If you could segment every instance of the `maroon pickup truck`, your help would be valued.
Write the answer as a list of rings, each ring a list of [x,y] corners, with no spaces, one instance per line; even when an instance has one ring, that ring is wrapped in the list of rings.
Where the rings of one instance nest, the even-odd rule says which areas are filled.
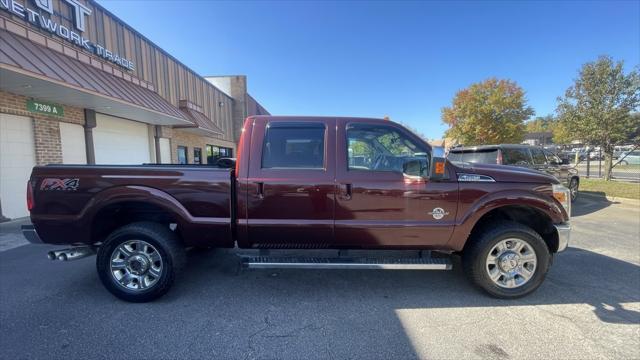
[[[166,293],[186,261],[185,249],[192,247],[254,248],[258,254],[241,258],[246,267],[445,270],[451,268],[450,255],[460,255],[464,269],[472,282],[495,297],[512,298],[527,295],[541,284],[549,268],[553,254],[564,250],[569,243],[570,191],[551,176],[534,170],[507,166],[452,163],[437,155],[427,143],[400,125],[384,120],[359,118],[254,116],[245,120],[236,161],[228,161],[229,166],[176,165],[96,166],[55,165],[35,167],[28,183],[27,199],[33,225],[22,229],[29,241],[73,246],[48,253],[52,260],[71,260],[97,254],[97,271],[106,288],[121,299],[138,302],[150,301]],[[340,249],[338,257],[284,256],[281,249]],[[392,253],[416,253],[410,256],[388,256],[391,250],[412,250]],[[365,256],[349,256],[350,250],[367,250]]]

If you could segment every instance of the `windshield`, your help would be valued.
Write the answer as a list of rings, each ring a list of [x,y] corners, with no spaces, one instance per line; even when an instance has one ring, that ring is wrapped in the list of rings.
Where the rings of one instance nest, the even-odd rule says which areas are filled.
[[[497,164],[498,153],[498,149],[488,149],[486,150],[471,150],[457,151],[453,150],[449,153],[448,158],[450,161],[467,162],[471,163],[492,164]]]

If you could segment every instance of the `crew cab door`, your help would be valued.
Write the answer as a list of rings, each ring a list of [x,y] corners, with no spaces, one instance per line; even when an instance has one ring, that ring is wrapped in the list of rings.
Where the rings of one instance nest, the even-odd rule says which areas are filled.
[[[458,196],[458,185],[453,173],[450,180],[430,181],[423,176],[429,172],[430,147],[410,132],[392,123],[339,119],[337,123],[336,192],[335,228],[336,245],[348,247],[388,248],[419,247],[437,247],[447,244],[455,224]]]
[[[326,247],[333,242],[335,159],[329,155],[335,153],[335,120],[297,121],[290,119],[274,119],[256,118],[251,137],[251,146],[247,184],[247,229],[250,246],[265,248],[303,248]]]

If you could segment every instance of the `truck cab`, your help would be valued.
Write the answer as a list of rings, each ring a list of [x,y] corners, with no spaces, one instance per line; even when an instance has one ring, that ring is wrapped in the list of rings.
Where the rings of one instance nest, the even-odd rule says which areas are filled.
[[[250,119],[245,129],[244,140],[250,139],[250,144],[244,144],[241,154],[250,154],[249,158],[240,156],[237,180],[239,193],[238,227],[245,230],[239,232],[238,243],[241,247],[278,248],[446,248],[454,227],[457,212],[458,192],[457,180],[449,174],[450,170],[437,180],[430,181],[428,172],[431,159],[431,147],[411,132],[389,121],[368,119],[323,118],[290,118],[256,117]],[[432,216],[434,209],[438,209],[436,217]]]

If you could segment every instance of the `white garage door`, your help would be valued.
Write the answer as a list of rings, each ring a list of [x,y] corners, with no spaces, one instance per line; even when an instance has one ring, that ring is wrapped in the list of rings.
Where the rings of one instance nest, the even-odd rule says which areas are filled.
[[[0,199],[3,215],[9,218],[15,218],[28,216],[28,211],[26,205],[26,186],[33,166],[35,166],[35,157],[33,127],[32,120],[28,117],[0,114]]]
[[[138,164],[151,162],[148,128],[146,124],[123,119],[101,114],[96,114],[96,126],[93,130],[93,136],[96,164]]]
[[[60,130],[61,143],[63,162],[65,164],[86,164],[86,151],[84,133],[84,129],[82,125],[59,122]]]

